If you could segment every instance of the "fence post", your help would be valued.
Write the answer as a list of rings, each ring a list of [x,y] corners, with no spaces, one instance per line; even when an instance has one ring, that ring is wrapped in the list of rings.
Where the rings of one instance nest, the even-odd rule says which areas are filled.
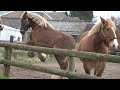
[[[74,72],[75,70],[75,57],[70,57],[69,60],[69,70]]]
[[[5,47],[5,55],[4,56],[5,60],[11,60],[12,52],[12,48],[9,48]],[[9,77],[10,67],[10,65],[8,65],[4,64],[4,71],[3,69],[4,76]],[[15,37],[11,36],[10,37],[10,43],[13,43],[13,38]]]

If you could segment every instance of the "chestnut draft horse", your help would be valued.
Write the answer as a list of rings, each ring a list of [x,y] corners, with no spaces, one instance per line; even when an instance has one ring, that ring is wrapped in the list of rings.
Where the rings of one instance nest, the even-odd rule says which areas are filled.
[[[115,22],[114,24],[114,20],[113,16],[111,19],[108,19],[106,20],[101,17],[100,18],[101,20],[102,21],[93,26],[91,30],[86,32],[87,33],[84,33],[81,39],[79,44],[77,45],[75,49],[79,51],[93,52],[98,53],[108,54],[108,49],[110,46],[110,48],[114,47],[116,50],[118,47],[118,43],[115,31],[116,29]],[[101,77],[106,65],[106,61],[92,60],[87,59],[85,60],[81,59],[82,63],[83,61],[83,66],[86,74],[91,74],[91,71],[94,67],[94,75],[97,76]]]
[[[4,30],[3,29],[3,25],[2,27],[3,23],[1,17],[0,18],[0,31]]]
[[[65,33],[61,32],[54,28],[52,26],[48,21],[41,16],[35,13],[31,12],[24,12],[21,16],[21,23],[20,32],[23,36],[24,35],[26,31],[30,28],[32,28],[32,31],[30,33],[30,41],[29,41],[24,44],[35,46],[45,47],[54,48],[69,49],[71,50],[75,48],[76,43],[73,37],[72,36]],[[55,55],[55,57],[57,61],[60,66],[61,69],[66,70],[68,67],[68,58],[69,60],[68,56],[60,55]]]

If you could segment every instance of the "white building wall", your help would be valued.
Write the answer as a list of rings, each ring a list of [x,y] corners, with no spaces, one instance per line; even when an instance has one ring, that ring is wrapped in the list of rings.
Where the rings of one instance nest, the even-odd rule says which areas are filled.
[[[4,29],[0,32],[0,40],[2,40],[9,41],[10,39],[10,37],[11,35],[15,37],[14,40],[15,41],[17,41],[19,36],[21,42],[22,40],[22,36],[19,29],[12,28],[4,25]]]

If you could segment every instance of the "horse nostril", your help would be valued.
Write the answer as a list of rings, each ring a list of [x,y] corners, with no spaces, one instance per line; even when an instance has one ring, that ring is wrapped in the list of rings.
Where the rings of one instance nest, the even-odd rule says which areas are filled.
[[[115,45],[112,46],[115,47]]]
[[[118,49],[118,46],[114,45],[113,44],[113,49]]]
[[[0,30],[3,30],[3,27],[0,27]]]
[[[19,32],[23,35],[26,34],[22,31]]]

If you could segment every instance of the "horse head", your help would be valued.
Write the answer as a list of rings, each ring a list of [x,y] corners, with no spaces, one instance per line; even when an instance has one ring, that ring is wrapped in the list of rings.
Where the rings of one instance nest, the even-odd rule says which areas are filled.
[[[101,29],[101,33],[100,33],[102,38],[108,45],[109,47],[110,45],[110,48],[118,49],[118,42],[117,37],[115,32],[116,30],[116,26],[114,20],[115,22],[114,17],[111,17],[111,19],[108,19],[106,20],[101,17],[100,17],[102,25]]]
[[[27,16],[27,12],[24,12],[21,16],[21,23],[20,32],[23,36],[24,35],[26,31],[30,28],[30,22],[28,17]]]
[[[50,28],[54,29],[50,23],[44,18],[40,15],[36,13],[30,12],[24,12],[21,16],[21,24],[20,31],[23,36],[27,30],[31,27],[31,28],[35,28],[37,26],[44,28]]]
[[[2,31],[4,27],[3,28],[3,23],[1,17],[0,18],[0,31]]]

